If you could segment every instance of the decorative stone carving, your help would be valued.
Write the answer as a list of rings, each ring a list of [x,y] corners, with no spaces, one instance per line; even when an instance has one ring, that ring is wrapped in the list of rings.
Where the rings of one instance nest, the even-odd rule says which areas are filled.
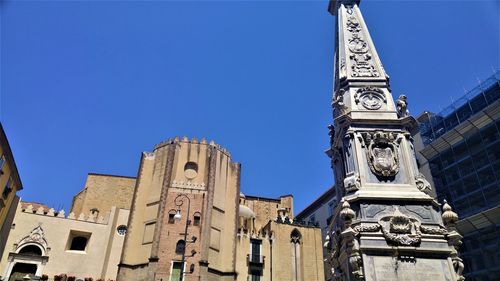
[[[355,218],[355,213],[350,207],[350,206],[349,202],[344,199],[343,198],[341,202],[342,204],[342,208],[340,212],[340,216],[344,222],[345,228],[349,228],[352,223],[352,219]]]
[[[351,53],[349,56],[352,64],[351,68],[352,76],[357,77],[376,77],[380,76],[379,72],[378,72],[373,64],[372,57],[368,44],[362,36],[362,29],[358,19],[353,15],[352,7],[347,7],[347,13],[352,16],[347,17],[346,25],[346,29],[351,35],[347,40],[347,47]]]
[[[379,176],[386,177],[393,177],[399,172],[399,163],[397,151],[397,146],[394,141],[395,137],[393,133],[379,131],[377,132],[372,132],[364,133],[363,136],[369,166],[373,173]]]
[[[346,77],[347,76],[346,71],[346,62],[344,58],[341,58],[340,61],[340,69],[339,73],[340,71],[339,79],[342,79]]]
[[[330,147],[333,148],[335,136],[335,128],[331,123],[329,126],[328,124],[329,134],[328,132],[330,143]]]
[[[57,217],[64,218],[65,216],[65,211],[62,209],[58,212]]]
[[[448,237],[448,243],[452,248],[452,252],[450,255],[457,279],[457,281],[463,281],[466,279],[462,274],[464,269],[464,265],[463,260],[459,257],[458,252],[459,247],[462,243],[462,237],[456,230],[456,223],[458,220],[458,215],[454,212],[449,204],[444,199],[443,206],[443,211],[442,216],[443,222],[448,232],[447,239]]]
[[[416,176],[415,177],[415,182],[418,189],[423,192],[429,195],[431,194],[432,188],[430,183],[426,180],[424,175],[421,173],[420,173]]]
[[[348,47],[351,52],[358,54],[363,54],[368,52],[368,46],[367,42],[362,39],[358,34],[353,34],[351,38],[348,41]]]
[[[408,108],[408,106],[407,97],[404,95],[400,95],[397,100],[396,104],[397,112],[399,118],[406,117],[410,115]]]
[[[379,224],[372,224],[368,225],[364,224],[362,225],[358,225],[354,227],[353,228],[355,232],[359,234],[359,233],[366,232],[376,232],[380,230],[381,229],[381,225]]]
[[[359,247],[359,243],[357,239],[353,239],[351,243],[352,243],[351,252],[349,256],[349,263],[351,267],[352,273],[354,276],[355,280],[364,280],[363,268],[362,266],[363,264],[361,256]]]
[[[393,215],[384,217],[378,222],[381,226],[383,235],[388,241],[397,245],[410,246],[416,245],[420,243],[421,239],[421,232],[419,227],[420,223],[417,219],[409,217],[403,214],[397,208]]]
[[[447,234],[447,230],[443,228],[439,228],[429,227],[422,225],[420,225],[420,229],[422,233],[426,234],[439,235],[443,235]]]
[[[372,87],[368,87],[364,88],[358,89],[355,95],[355,102],[357,103],[361,102],[362,106],[367,109],[372,110],[376,110],[381,108],[383,103],[387,103],[387,100],[385,96],[383,91],[381,89]]]
[[[358,173],[354,172],[350,173],[344,178],[344,187],[347,193],[348,192],[352,192],[358,190],[361,186],[361,181]]]
[[[45,240],[44,232],[41,226],[39,225],[31,231],[31,233],[20,240],[17,244],[17,248],[23,247],[26,244],[31,243],[35,243],[43,247],[43,248],[45,252],[48,248],[48,244],[46,238]]]
[[[456,230],[456,223],[458,220],[458,215],[454,212],[453,212],[451,207],[447,202],[445,199],[443,202],[443,208],[442,206],[443,211],[442,216],[443,222],[447,230],[451,232]]]
[[[332,105],[334,109],[337,113],[336,116],[344,114],[347,108],[347,107],[345,104],[343,99],[345,91],[344,89],[340,89],[334,94],[334,98],[332,102]]]
[[[378,71],[376,70],[371,61],[372,56],[369,54],[352,54],[348,57],[353,61],[353,65],[351,67],[352,73],[353,71],[352,76],[357,77],[378,77],[379,75]]]
[[[347,22],[346,24],[347,28],[346,29],[351,32],[357,32],[361,31],[361,28],[358,20],[354,16],[350,16],[347,18]]]

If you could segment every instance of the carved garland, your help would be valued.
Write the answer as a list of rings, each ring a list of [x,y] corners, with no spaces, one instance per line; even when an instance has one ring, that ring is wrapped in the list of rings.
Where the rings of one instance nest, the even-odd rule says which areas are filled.
[[[437,228],[427,227],[423,225],[420,225],[420,229],[422,233],[426,234],[439,235],[445,235],[448,233],[446,229],[442,228]]]

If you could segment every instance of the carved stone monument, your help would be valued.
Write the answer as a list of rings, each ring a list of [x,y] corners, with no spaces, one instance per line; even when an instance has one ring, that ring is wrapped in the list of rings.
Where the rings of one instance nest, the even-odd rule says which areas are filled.
[[[341,198],[340,206],[335,215],[325,245],[330,251],[329,261],[334,280],[365,280],[369,281],[396,280],[462,280],[463,263],[457,252],[461,237],[456,231],[454,225],[458,218],[449,205],[444,204],[442,213],[440,204],[429,195],[430,184],[418,170],[411,133],[417,126],[415,119],[409,115],[407,97],[401,94],[396,105],[391,93],[388,76],[385,72],[358,6],[359,0],[337,0],[330,2],[329,10],[337,19],[335,62],[335,82],[332,102],[334,125],[329,127],[331,148],[326,152],[331,159],[337,185],[337,198]]]

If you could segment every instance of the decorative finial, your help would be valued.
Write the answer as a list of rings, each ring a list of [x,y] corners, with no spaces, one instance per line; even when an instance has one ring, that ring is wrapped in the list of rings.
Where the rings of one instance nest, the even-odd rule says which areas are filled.
[[[346,228],[350,227],[352,220],[355,216],[355,212],[350,207],[350,205],[347,200],[343,199],[342,200],[342,208],[340,212],[340,217],[344,220]]]
[[[442,216],[443,222],[447,228],[452,229],[454,229],[457,221],[458,221],[458,214],[452,211],[452,207],[448,204],[446,200],[443,200],[443,208],[442,206],[443,211]]]

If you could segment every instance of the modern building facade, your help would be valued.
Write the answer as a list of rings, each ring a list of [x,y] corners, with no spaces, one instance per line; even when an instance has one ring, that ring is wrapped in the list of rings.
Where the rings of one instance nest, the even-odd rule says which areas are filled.
[[[437,114],[425,112],[419,116],[420,126],[420,137],[424,145],[419,152],[424,159],[420,165],[428,166],[432,174],[438,200],[446,199],[459,215],[458,229],[464,237],[461,253],[465,263],[465,277],[469,280],[497,280],[500,275],[500,229],[500,86],[500,71],[496,70],[494,74],[464,96],[441,112]]]
[[[388,76],[383,67],[359,7],[359,0],[330,0],[329,12],[336,17],[336,33],[334,86],[332,103],[334,124],[330,128],[330,148],[327,152],[334,170],[339,211],[335,212],[325,245],[330,249],[329,262],[333,280],[433,280],[437,281],[462,280],[463,263],[457,252],[461,237],[455,228],[458,217],[446,202],[442,207],[432,196],[430,184],[423,174],[419,172],[411,133],[418,129],[416,120],[409,114],[406,97],[402,94],[395,102],[392,95]]]
[[[318,226],[321,230],[323,243],[326,242],[325,239],[328,233],[328,229],[334,217],[337,206],[336,189],[334,186],[325,192],[298,214],[295,218],[296,221],[299,221],[307,225],[311,225]],[[326,264],[325,267],[325,280],[330,280],[331,276],[331,271]],[[323,254],[324,260],[328,260],[328,250],[325,248],[323,248]]]
[[[325,192],[298,214],[295,218],[295,220],[300,221],[305,224],[314,225],[319,227],[322,231],[323,237],[327,235],[327,230],[333,218],[334,213],[337,206],[336,191],[335,187],[332,187]]]
[[[22,189],[22,185],[15,161],[5,132],[1,123],[0,124],[0,189],[1,193],[0,198],[0,262],[3,254],[9,233],[11,229],[11,225],[14,218],[17,207],[20,198],[15,194]]]
[[[216,280],[293,280],[297,281],[314,280],[324,280],[321,244],[321,233],[319,228],[298,225],[293,222],[293,196],[287,195],[276,199],[242,195],[240,191],[240,164],[233,162],[228,151],[213,142],[175,138],[157,145],[152,153],[143,153],[133,199],[128,231],[119,268],[118,280],[156,281],[167,280],[173,281]]]

